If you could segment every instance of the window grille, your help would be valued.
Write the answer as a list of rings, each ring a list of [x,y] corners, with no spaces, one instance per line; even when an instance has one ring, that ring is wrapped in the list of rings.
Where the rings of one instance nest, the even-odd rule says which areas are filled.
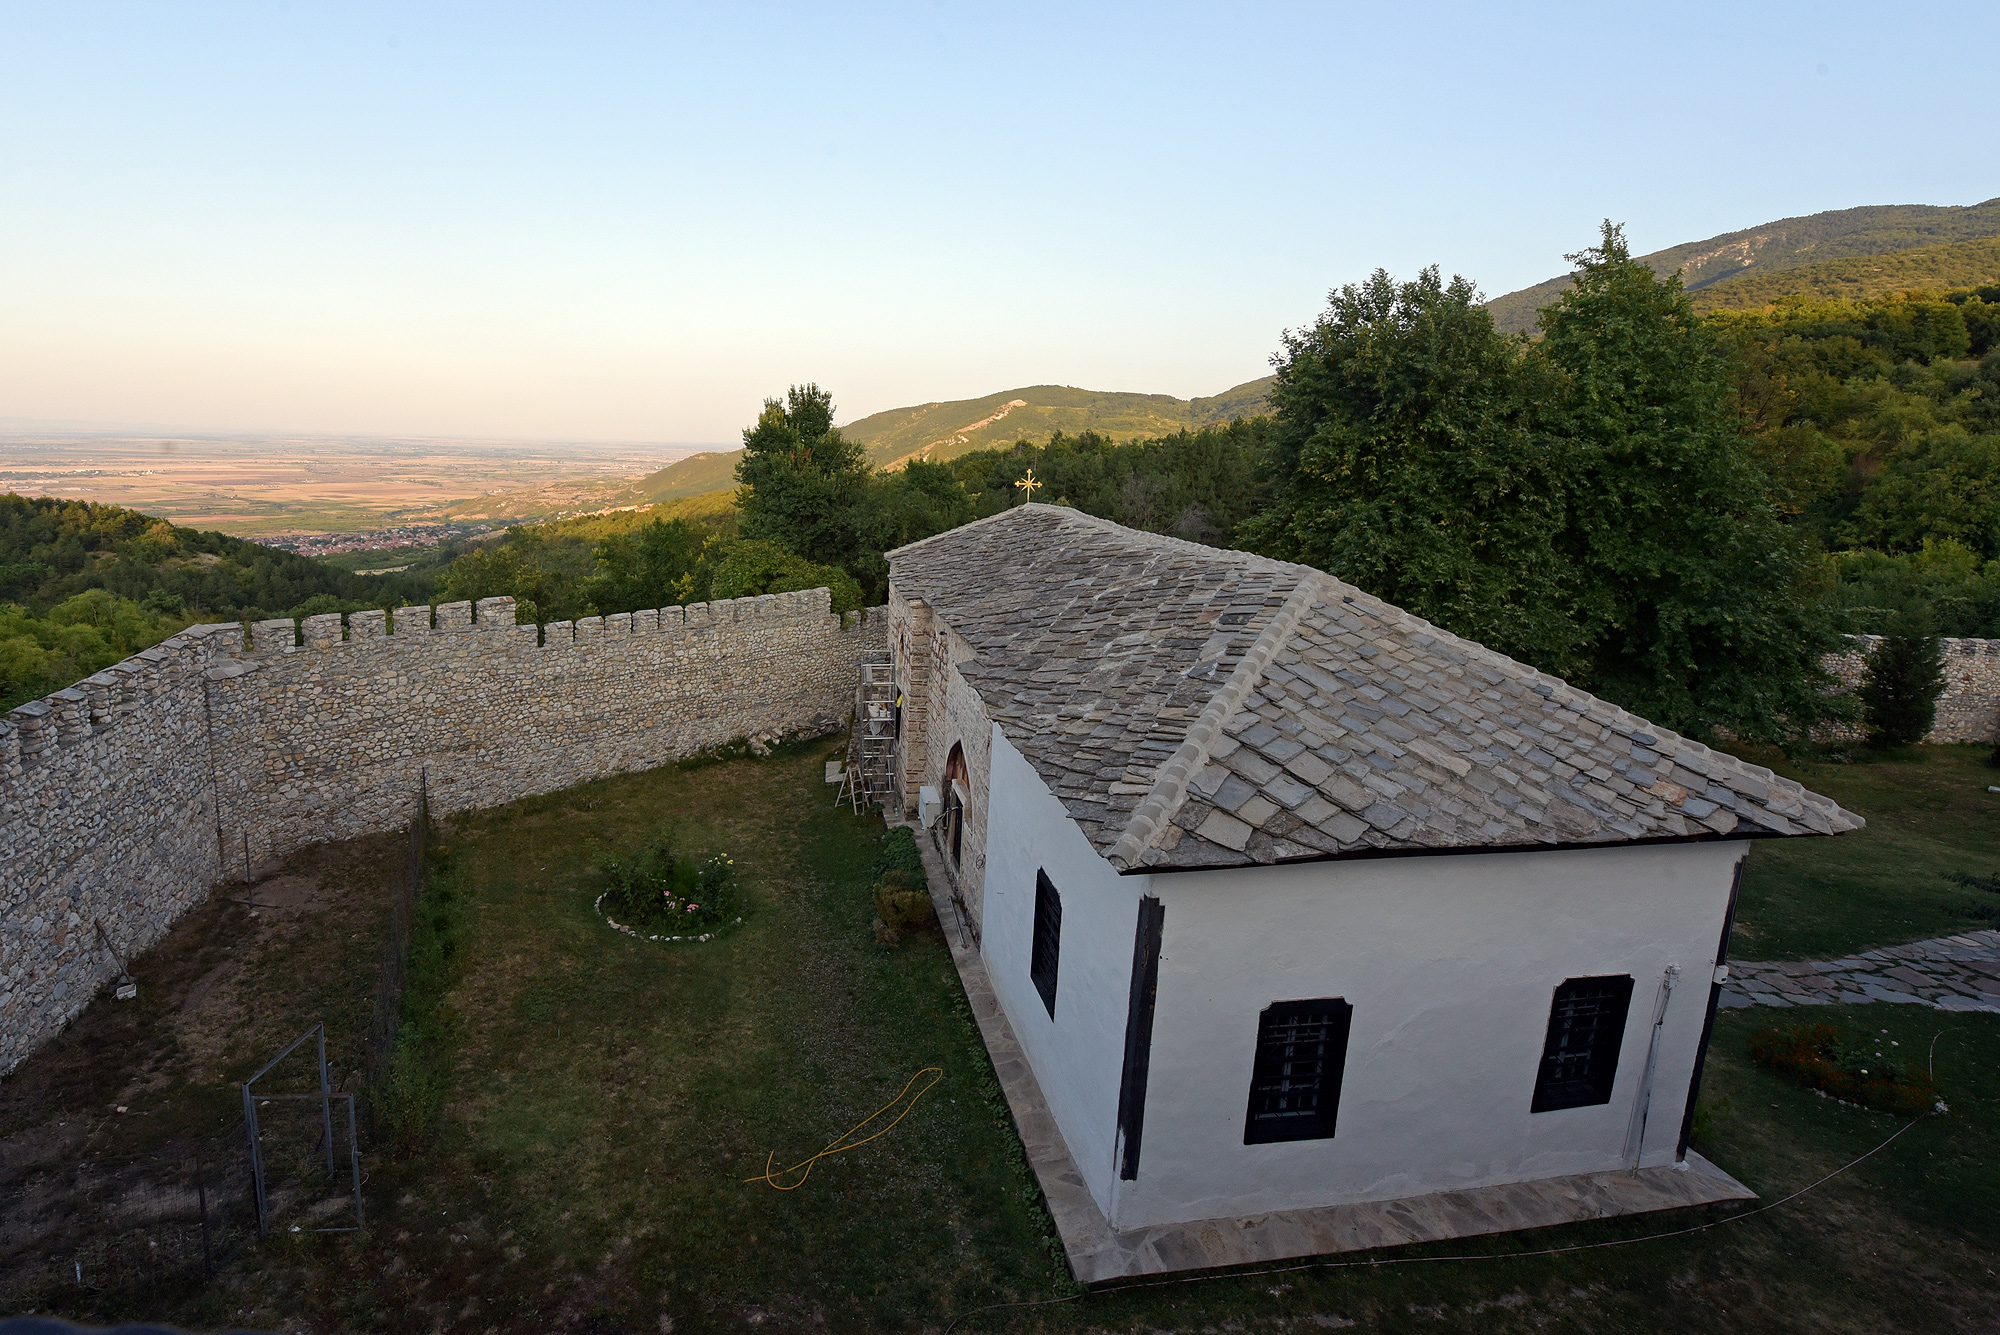
[[[1038,869],[1032,941],[1030,977],[1053,1020],[1057,986],[1062,908],[1058,892],[1044,871]]]
[[[1530,1112],[1541,1112],[1610,1102],[1634,981],[1629,975],[1569,979],[1556,988]]]
[[[1244,1134],[1245,1145],[1333,1137],[1353,1007],[1342,998],[1272,1003],[1260,1016],[1257,1047]]]

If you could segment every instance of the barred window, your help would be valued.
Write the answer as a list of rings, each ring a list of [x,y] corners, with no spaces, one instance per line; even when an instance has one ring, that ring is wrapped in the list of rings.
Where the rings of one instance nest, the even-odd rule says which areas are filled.
[[[1353,1008],[1343,998],[1276,1002],[1260,1014],[1257,1045],[1243,1143],[1253,1144],[1333,1137]]]
[[[1044,871],[1038,869],[1032,939],[1030,977],[1053,1020],[1057,986],[1062,909],[1059,893]]]
[[[1629,975],[1571,978],[1556,988],[1531,1108],[1534,1113],[1582,1106],[1601,1105],[1610,1102],[1634,981]]]

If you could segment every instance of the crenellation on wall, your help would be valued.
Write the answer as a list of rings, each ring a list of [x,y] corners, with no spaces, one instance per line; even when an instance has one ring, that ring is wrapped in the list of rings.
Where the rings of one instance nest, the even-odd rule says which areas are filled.
[[[476,624],[483,627],[515,627],[517,619],[515,598],[509,596],[497,596],[480,599],[475,604]]]
[[[146,948],[220,879],[313,842],[393,829],[406,821],[421,777],[439,813],[496,804],[606,775],[657,766],[755,732],[806,733],[837,730],[851,705],[855,662],[879,650],[887,622],[880,616],[835,617],[825,589],[549,625],[517,625],[511,598],[449,605],[400,609],[339,615],[194,627],[73,687],[0,718],[0,931],[0,1074],[10,1069],[86,1004],[113,967],[85,937],[97,920],[127,955]]]
[[[271,655],[283,652],[295,647],[297,642],[297,625],[292,619],[273,619],[255,622],[251,627],[252,652],[261,655]]]
[[[301,643],[307,648],[324,649],[341,642],[344,637],[343,615],[339,613],[327,613],[307,617],[299,622]]]

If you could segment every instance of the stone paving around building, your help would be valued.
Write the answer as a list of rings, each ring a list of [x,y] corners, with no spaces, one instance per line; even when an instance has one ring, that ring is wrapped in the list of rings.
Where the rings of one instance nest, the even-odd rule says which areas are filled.
[[[1742,1009],[1754,1005],[1781,1007],[1884,1002],[1927,1005],[1942,1010],[2000,1013],[2000,930],[1989,929],[1873,950],[1831,961],[1795,962],[1730,961],[1720,1006]]]

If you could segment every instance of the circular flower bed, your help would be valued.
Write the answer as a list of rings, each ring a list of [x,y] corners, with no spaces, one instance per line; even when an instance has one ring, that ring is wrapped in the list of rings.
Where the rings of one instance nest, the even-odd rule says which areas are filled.
[[[701,859],[680,849],[672,833],[662,833],[633,855],[607,858],[600,866],[607,884],[594,905],[610,926],[631,936],[656,941],[707,942],[719,934],[723,928],[740,923],[743,904],[733,861],[726,853],[715,853]]]

